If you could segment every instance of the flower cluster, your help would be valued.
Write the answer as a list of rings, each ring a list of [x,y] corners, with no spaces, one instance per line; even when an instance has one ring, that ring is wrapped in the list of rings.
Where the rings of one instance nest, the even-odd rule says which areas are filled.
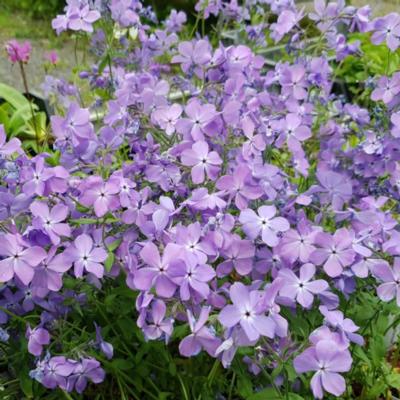
[[[69,318],[69,302],[86,303],[65,281],[87,282],[97,289],[123,275],[127,286],[136,294],[137,324],[146,339],[170,341],[177,326],[187,324],[188,334],[178,342],[180,355],[191,358],[203,350],[229,368],[240,347],[251,349],[245,361],[254,375],[269,367],[269,358],[290,356],[297,374],[312,372],[311,389],[317,399],[327,392],[340,397],[346,389],[344,374],[352,368],[352,347],[364,345],[363,332],[347,314],[347,306],[364,286],[385,302],[395,299],[400,307],[400,237],[397,217],[400,181],[399,73],[377,79],[366,103],[352,102],[335,92],[335,63],[362,52],[358,43],[350,40],[352,32],[371,32],[372,44],[387,43],[389,56],[400,44],[400,15],[394,14],[371,21],[369,8],[346,7],[343,0],[333,3],[315,0],[315,10],[307,16],[291,1],[249,1],[241,7],[234,1],[200,1],[195,8],[205,21],[212,14],[228,25],[239,22],[249,28],[253,9],[265,16],[259,30],[268,32],[268,44],[284,42],[288,53],[272,67],[259,51],[260,35],[248,28],[241,42],[190,36],[185,30],[186,14],[174,10],[157,29],[150,25],[154,15],[136,0],[91,1],[69,0],[64,13],[52,22],[58,34],[68,29],[87,34],[101,17],[114,28],[109,31],[98,28],[91,38],[100,62],[79,75],[92,88],[93,102],[84,104],[78,88],[49,76],[46,87],[62,111],[51,117],[51,145],[33,156],[25,152],[19,139],[6,140],[4,129],[0,128],[0,228],[0,304],[0,321],[5,329],[11,318],[40,310],[40,325],[27,327],[28,351],[36,357],[37,367],[31,375],[46,387],[82,393],[88,382],[100,383],[105,377],[99,362],[83,354],[78,362],[58,349],[56,356],[42,355],[57,335],[57,321]],[[109,359],[113,354],[112,344],[104,342],[97,326],[97,348]],[[302,331],[298,326],[298,320],[309,313],[313,316]],[[12,53],[14,60],[26,62],[25,50]],[[316,41],[300,21],[311,20]],[[269,26],[267,12],[278,16]],[[118,51],[112,53],[108,46],[112,42]],[[300,388],[299,378],[292,387]]]
[[[100,363],[96,360],[91,358],[83,359],[78,361],[59,356],[52,357],[46,356],[38,365],[36,369],[31,371],[30,376],[35,379],[39,380],[46,388],[53,389],[57,387],[67,391],[71,391],[75,389],[78,393],[82,393],[87,386],[88,382],[99,383],[104,380],[104,370],[100,367]]]

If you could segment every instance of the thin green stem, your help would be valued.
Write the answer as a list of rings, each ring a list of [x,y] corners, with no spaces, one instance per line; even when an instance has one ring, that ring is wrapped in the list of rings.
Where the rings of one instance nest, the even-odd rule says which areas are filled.
[[[228,400],[232,400],[232,395],[234,384],[236,378],[236,374],[237,373],[233,372],[232,378],[230,383],[228,395]]]
[[[72,396],[67,392],[64,390],[62,390],[62,392],[64,396],[67,400],[74,400]]]
[[[182,388],[183,395],[185,400],[190,400],[189,396],[188,395],[187,390],[183,381],[180,375],[178,373],[177,375]]]
[[[20,61],[19,64],[22,78],[25,92],[26,92],[26,96],[28,101],[31,114],[32,118],[33,128],[34,126],[36,144],[37,148],[36,150],[39,154],[40,151],[39,144],[39,132],[37,127],[36,122],[35,114],[33,109],[32,102],[29,89],[27,77],[25,72],[24,65],[22,61]]]

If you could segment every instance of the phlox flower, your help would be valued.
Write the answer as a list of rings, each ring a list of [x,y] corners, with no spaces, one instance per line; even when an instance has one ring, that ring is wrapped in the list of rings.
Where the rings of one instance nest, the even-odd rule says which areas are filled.
[[[258,215],[252,209],[245,209],[240,213],[239,220],[241,222],[243,230],[249,238],[254,240],[256,238],[261,234],[263,242],[272,247],[278,245],[279,241],[277,234],[279,232],[286,232],[290,227],[289,223],[284,217],[275,217],[277,211],[275,206],[262,206],[258,208]]]
[[[42,248],[38,246],[29,246],[19,235],[7,234],[0,235],[0,254],[3,258],[0,262],[0,282],[8,282],[15,276],[19,278],[26,286],[32,281],[35,272],[35,268],[46,256],[46,251]]]
[[[319,399],[322,399],[324,390],[336,396],[341,396],[344,392],[346,387],[344,378],[338,372],[346,372],[350,370],[352,362],[351,356],[348,350],[342,350],[337,348],[335,342],[328,340],[321,340],[314,346],[307,349],[294,359],[294,366],[297,373],[316,371],[311,380],[311,386],[314,396]]]
[[[205,174],[207,174],[208,178],[214,181],[219,171],[219,167],[222,163],[222,160],[216,151],[211,151],[210,153],[208,143],[204,141],[198,141],[193,144],[191,149],[184,150],[182,153],[181,158],[183,164],[188,166],[192,166],[191,173],[192,179],[195,184],[199,184],[205,181]]]

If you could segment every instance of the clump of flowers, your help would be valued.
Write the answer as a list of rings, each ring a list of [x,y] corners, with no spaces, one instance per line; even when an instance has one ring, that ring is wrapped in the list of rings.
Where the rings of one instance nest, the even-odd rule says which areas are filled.
[[[70,29],[84,36],[90,32],[99,62],[79,75],[91,89],[90,102],[80,94],[80,87],[48,77],[45,86],[60,111],[51,117],[51,140],[41,141],[36,154],[29,154],[17,138],[6,139],[7,127],[0,127],[0,283],[0,320],[4,341],[26,340],[32,363],[31,377],[47,388],[82,393],[90,382],[98,384],[116,371],[130,355],[125,345],[120,349],[112,345],[117,323],[107,321],[99,299],[111,287],[119,290],[104,302],[108,304],[127,291],[136,308],[136,324],[146,341],[164,341],[184,358],[206,353],[227,368],[248,369],[254,377],[254,388],[287,398],[308,398],[310,390],[316,399],[327,395],[357,397],[362,373],[385,381],[383,385],[399,389],[396,367],[386,355],[397,350],[396,343],[383,344],[383,336],[396,327],[400,314],[400,265],[399,202],[400,163],[398,73],[374,77],[372,85],[363,87],[364,97],[349,99],[336,91],[336,69],[349,57],[358,57],[363,51],[352,35],[370,33],[372,44],[386,43],[389,60],[400,46],[399,14],[372,20],[369,7],[358,8],[315,0],[315,10],[308,15],[292,1],[249,1],[240,6],[236,1],[201,1],[195,6],[200,16],[191,33],[184,13],[173,10],[166,20],[156,25],[154,12],[135,0],[94,1],[68,0],[64,13],[52,22],[57,34]],[[28,62],[30,48],[10,42],[7,49],[11,62]],[[272,64],[261,54],[275,43],[283,43],[286,51]],[[212,15],[219,20],[213,36],[193,35]],[[90,328],[79,328],[71,316],[77,310],[91,322]],[[26,330],[16,338],[7,333],[15,318]],[[257,13],[263,17],[257,28],[264,36],[251,29]],[[61,333],[72,337],[70,345],[56,339]],[[235,28],[240,34],[231,36],[226,28]],[[102,332],[97,316],[108,326]],[[122,372],[115,379],[131,379]],[[116,353],[120,360],[114,365],[111,360]]]

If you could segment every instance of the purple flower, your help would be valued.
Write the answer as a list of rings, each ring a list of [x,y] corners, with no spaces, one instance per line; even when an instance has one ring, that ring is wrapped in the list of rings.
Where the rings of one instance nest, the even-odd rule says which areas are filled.
[[[373,275],[377,278],[383,283],[377,287],[377,292],[378,296],[381,300],[386,302],[390,301],[395,298],[398,306],[400,306],[400,258],[395,256],[393,266],[391,269],[385,261],[385,263],[381,263],[375,266],[372,271]]]
[[[43,350],[43,346],[50,344],[50,337],[49,333],[46,329],[39,327],[33,329],[28,325],[26,333],[26,337],[28,340],[28,350],[31,354],[36,356],[40,356]]]
[[[105,341],[104,340],[101,333],[101,329],[95,322],[96,338],[96,344],[100,349],[107,359],[112,359],[114,352],[114,350],[112,344]]]
[[[217,116],[216,110],[214,104],[206,104],[202,105],[197,99],[189,101],[185,108],[186,117],[182,118],[177,122],[176,127],[177,131],[181,133],[190,139],[190,138],[195,141],[204,140],[204,135],[214,136],[216,127],[214,122]]]
[[[153,117],[168,136],[171,136],[175,131],[177,123],[182,113],[182,107],[178,104],[172,104],[174,105],[162,107],[153,112]]]
[[[364,340],[361,335],[355,333],[359,328],[351,319],[345,318],[342,312],[338,310],[331,311],[325,306],[319,306],[320,313],[324,315],[324,323],[330,327],[334,330],[339,333],[338,343],[345,347],[349,347],[349,342],[353,342],[359,345],[364,345]]]
[[[100,13],[96,10],[90,10],[89,5],[70,1],[66,8],[66,14],[58,15],[52,22],[52,27],[56,30],[57,34],[69,29],[76,31],[93,32],[93,28],[92,24],[96,21],[101,17]]]
[[[395,51],[399,47],[400,41],[399,39],[400,35],[400,15],[396,13],[390,13],[384,17],[378,18],[374,21],[373,30],[374,32],[371,37],[371,42],[376,45],[386,41],[387,45],[391,51]]]
[[[85,389],[87,385],[88,380],[94,383],[100,383],[104,380],[105,376],[104,370],[100,367],[100,363],[96,360],[92,358],[85,358],[76,364],[72,374],[68,379],[67,387],[75,387],[75,389],[78,393],[82,393]]]
[[[102,278],[104,273],[104,268],[102,264],[107,258],[108,255],[104,248],[94,246],[92,238],[86,234],[82,234],[77,237],[64,253],[68,260],[74,264],[74,272],[76,277],[81,278],[84,271],[94,274],[98,278]]]
[[[152,216],[152,220],[155,226],[157,232],[159,232],[165,229],[169,221],[171,216],[175,212],[175,207],[172,201],[169,197],[164,196],[160,196],[160,207],[153,212]]]
[[[307,126],[302,124],[302,118],[295,114],[291,113],[286,116],[285,121],[282,121],[282,129],[288,145],[288,147],[292,153],[298,152],[301,150],[301,146],[300,142],[302,142],[310,138],[312,134],[310,128]]]
[[[326,204],[330,202],[334,210],[341,210],[345,202],[351,200],[352,190],[352,183],[345,175],[341,174],[331,171],[322,169],[318,169],[316,174],[320,185],[312,186],[307,193],[321,193],[320,198],[322,203]]]
[[[289,96],[293,96],[297,100],[304,100],[307,96],[307,91],[306,72],[304,66],[300,65],[295,65],[285,68],[280,76],[280,83],[282,86],[282,90],[283,94]]]
[[[371,94],[371,99],[375,101],[382,100],[385,104],[389,104],[395,97],[396,95],[400,93],[400,73],[395,73],[391,78],[385,77],[387,76],[382,76],[379,80],[376,87]]]
[[[290,227],[289,223],[285,218],[279,217],[274,217],[276,214],[276,210],[275,206],[262,206],[258,208],[258,216],[253,210],[249,209],[244,210],[240,213],[239,220],[241,222],[243,230],[249,238],[254,240],[256,238],[261,234],[263,242],[272,247],[278,245],[279,241],[277,234],[279,232],[286,232]]]
[[[67,387],[67,378],[71,375],[75,368],[75,363],[68,360],[62,356],[57,356],[49,359],[45,365],[43,373],[43,377],[40,382],[46,387],[54,390],[57,386],[65,390]]]
[[[287,33],[291,31],[293,27],[297,25],[297,23],[303,18],[301,13],[296,14],[296,13],[290,10],[283,10],[279,15],[277,22],[271,25],[271,36],[275,41],[275,43],[280,41]]]
[[[356,254],[352,248],[354,236],[345,228],[341,228],[336,231],[332,237],[329,233],[322,232],[318,233],[315,239],[315,242],[318,247],[310,256],[310,261],[317,265],[322,265],[326,273],[331,277],[336,277],[342,274],[343,268],[351,265],[355,259]]]
[[[152,340],[160,338],[163,335],[165,335],[166,343],[172,334],[173,328],[173,318],[165,318],[167,309],[165,303],[160,300],[155,300],[152,304],[151,311],[150,313],[152,322],[144,325],[143,330],[146,338]]]
[[[32,224],[34,228],[43,230],[47,234],[54,245],[58,245],[60,242],[60,236],[70,237],[71,233],[71,229],[67,223],[62,223],[67,217],[69,212],[68,208],[62,204],[56,204],[50,211],[46,203],[36,201],[30,205],[30,209],[34,217]]]
[[[233,46],[228,49],[226,54],[228,63],[229,63],[229,67],[231,72],[238,71],[236,72],[243,71],[249,66],[253,56],[253,52],[249,47],[242,45]],[[224,88],[227,89],[227,84]]]
[[[298,278],[291,270],[286,268],[279,271],[279,277],[283,279],[284,283],[280,291],[280,295],[297,301],[301,305],[306,308],[309,308],[312,304],[314,299],[314,295],[318,294],[328,289],[329,287],[328,283],[324,280],[312,280],[315,274],[315,265],[308,263],[300,267]]]
[[[230,297],[233,304],[225,306],[221,311],[218,318],[222,325],[230,329],[239,323],[249,340],[258,340],[260,336],[265,336],[271,338],[273,338],[275,334],[275,323],[268,317],[264,313],[264,311],[261,306],[263,292],[256,290],[249,291],[248,287],[239,282],[235,282],[230,288]]]
[[[72,263],[64,253],[56,254],[58,248],[54,246],[50,248],[46,257],[35,269],[35,274],[32,281],[32,285],[35,289],[35,292],[39,295],[45,296],[50,291],[59,291],[62,286],[62,275],[72,267]]]
[[[304,263],[308,262],[311,255],[315,249],[315,237],[321,229],[312,227],[303,219],[297,224],[297,230],[291,229],[285,232],[277,249],[282,258],[288,260],[292,263],[298,260]]]
[[[337,2],[328,2],[325,0],[315,0],[314,5],[316,13],[309,14],[310,19],[317,22],[317,26],[321,32],[333,31],[336,33],[332,22],[339,18],[340,15],[346,13],[345,2],[341,1]]]
[[[8,218],[12,217],[29,208],[31,202],[31,198],[22,193],[16,196],[10,193],[6,192],[0,192],[0,220],[3,221]]]
[[[8,156],[14,154],[12,153],[23,154],[23,151],[21,147],[21,143],[19,139],[17,138],[13,138],[7,142],[7,137],[5,132],[4,127],[1,123],[0,126],[0,155],[3,156]]]
[[[217,208],[222,210],[226,206],[226,202],[222,198],[222,192],[218,192],[210,194],[206,188],[200,188],[193,190],[192,195],[187,201],[187,204],[191,207],[196,210],[204,210],[208,209],[213,210]]]
[[[178,46],[179,54],[174,56],[171,62],[174,63],[180,63],[182,70],[187,74],[191,68],[194,68],[194,71],[199,78],[203,78],[202,77],[204,73],[204,68],[207,63],[211,60],[211,55],[210,44],[205,40],[200,40],[193,42],[180,42]]]
[[[90,122],[90,114],[88,109],[81,109],[77,103],[72,103],[69,107],[65,118],[58,116],[52,116],[51,119],[52,130],[58,143],[70,143],[74,146],[80,145],[83,141],[87,141],[93,138],[94,132],[93,126]]]
[[[169,267],[177,262],[184,269],[184,261],[177,258],[180,253],[180,248],[172,243],[167,244],[164,250],[162,258],[161,258],[157,247],[152,243],[148,241],[140,252],[140,256],[146,265],[135,272],[134,281],[135,286],[140,290],[150,290],[154,285],[157,295],[168,298],[173,296],[177,286],[173,281],[170,275]]]
[[[352,362],[351,356],[348,350],[344,350],[338,349],[336,343],[330,340],[321,340],[314,346],[307,349],[294,359],[294,366],[297,373],[316,371],[311,380],[311,386],[314,396],[319,399],[323,399],[323,390],[336,396],[342,395],[346,388],[345,379],[337,372],[346,372],[350,370]]]
[[[263,192],[262,189],[254,184],[251,179],[251,172],[247,165],[243,164],[239,164],[235,170],[232,175],[225,175],[218,179],[216,185],[219,190],[223,190],[231,196],[235,198],[235,205],[241,210],[245,209],[248,205],[248,200],[254,200],[262,196]]]
[[[0,262],[0,282],[9,282],[15,275],[19,278],[23,284],[28,285],[33,279],[35,268],[46,256],[45,250],[40,247],[36,246],[29,247],[20,236],[6,233],[6,234],[0,235],[0,256],[5,257]]]
[[[112,18],[117,22],[123,27],[131,26],[137,24],[140,20],[139,15],[135,11],[135,9],[131,6],[135,3],[130,0],[112,0],[109,6],[112,14]]]
[[[191,173],[192,179],[195,184],[201,184],[205,179],[205,174],[207,174],[208,178],[212,180],[215,180],[219,171],[219,167],[222,163],[222,159],[220,157],[217,152],[213,151],[209,152],[209,147],[207,142],[203,141],[198,141],[193,144],[191,149],[184,150],[182,153],[181,158],[182,163],[187,166],[192,166]]]
[[[191,311],[187,309],[187,315],[190,329],[192,333],[188,336],[187,336],[180,342],[179,347],[180,354],[189,357],[196,355],[203,349],[207,351],[208,354],[214,357],[217,349],[220,344],[220,340],[212,334],[209,328],[205,325],[208,319],[211,307],[202,307],[198,320],[196,321]]]
[[[93,206],[97,217],[102,217],[109,211],[118,207],[119,203],[117,195],[119,193],[120,189],[117,181],[111,179],[107,182],[105,182],[99,177],[92,177],[82,183],[81,189],[83,193],[80,198],[80,202],[86,206]]]
[[[236,272],[240,275],[244,276],[248,274],[252,271],[253,267],[253,260],[255,253],[255,248],[251,241],[234,238],[227,248],[222,251],[222,254],[225,260],[217,266],[217,275],[220,277],[228,275],[232,270],[234,268]]]
[[[176,263],[170,266],[169,271],[170,278],[180,287],[180,296],[183,301],[189,300],[194,294],[199,295],[201,298],[206,299],[210,293],[210,289],[207,283],[214,278],[216,274],[213,268],[206,264],[199,264],[196,256],[192,254],[186,254],[185,261],[184,263]]]
[[[392,133],[393,137],[398,138],[400,137],[400,112],[396,112],[396,113],[391,114],[391,121],[393,125],[392,129],[391,130],[391,135]]]
[[[214,253],[213,245],[208,242],[210,241],[201,241],[202,232],[202,228],[199,222],[197,222],[186,226],[177,226],[176,231],[176,244],[182,247],[183,252],[195,255],[197,258],[199,263],[203,264],[207,263],[207,255]]]
[[[89,6],[84,6],[83,8],[77,9],[71,12],[71,17],[68,25],[69,29],[77,31],[80,30],[87,32],[93,32],[93,28],[92,24],[100,18],[100,14],[98,11],[89,9]]]
[[[171,32],[177,32],[181,31],[183,25],[186,23],[187,19],[185,12],[172,9],[169,16],[168,17],[165,21],[165,25],[168,31]]]
[[[56,31],[57,35],[68,29],[68,24],[69,20],[67,15],[63,14],[59,14],[61,15],[57,15],[52,21],[52,28]]]

